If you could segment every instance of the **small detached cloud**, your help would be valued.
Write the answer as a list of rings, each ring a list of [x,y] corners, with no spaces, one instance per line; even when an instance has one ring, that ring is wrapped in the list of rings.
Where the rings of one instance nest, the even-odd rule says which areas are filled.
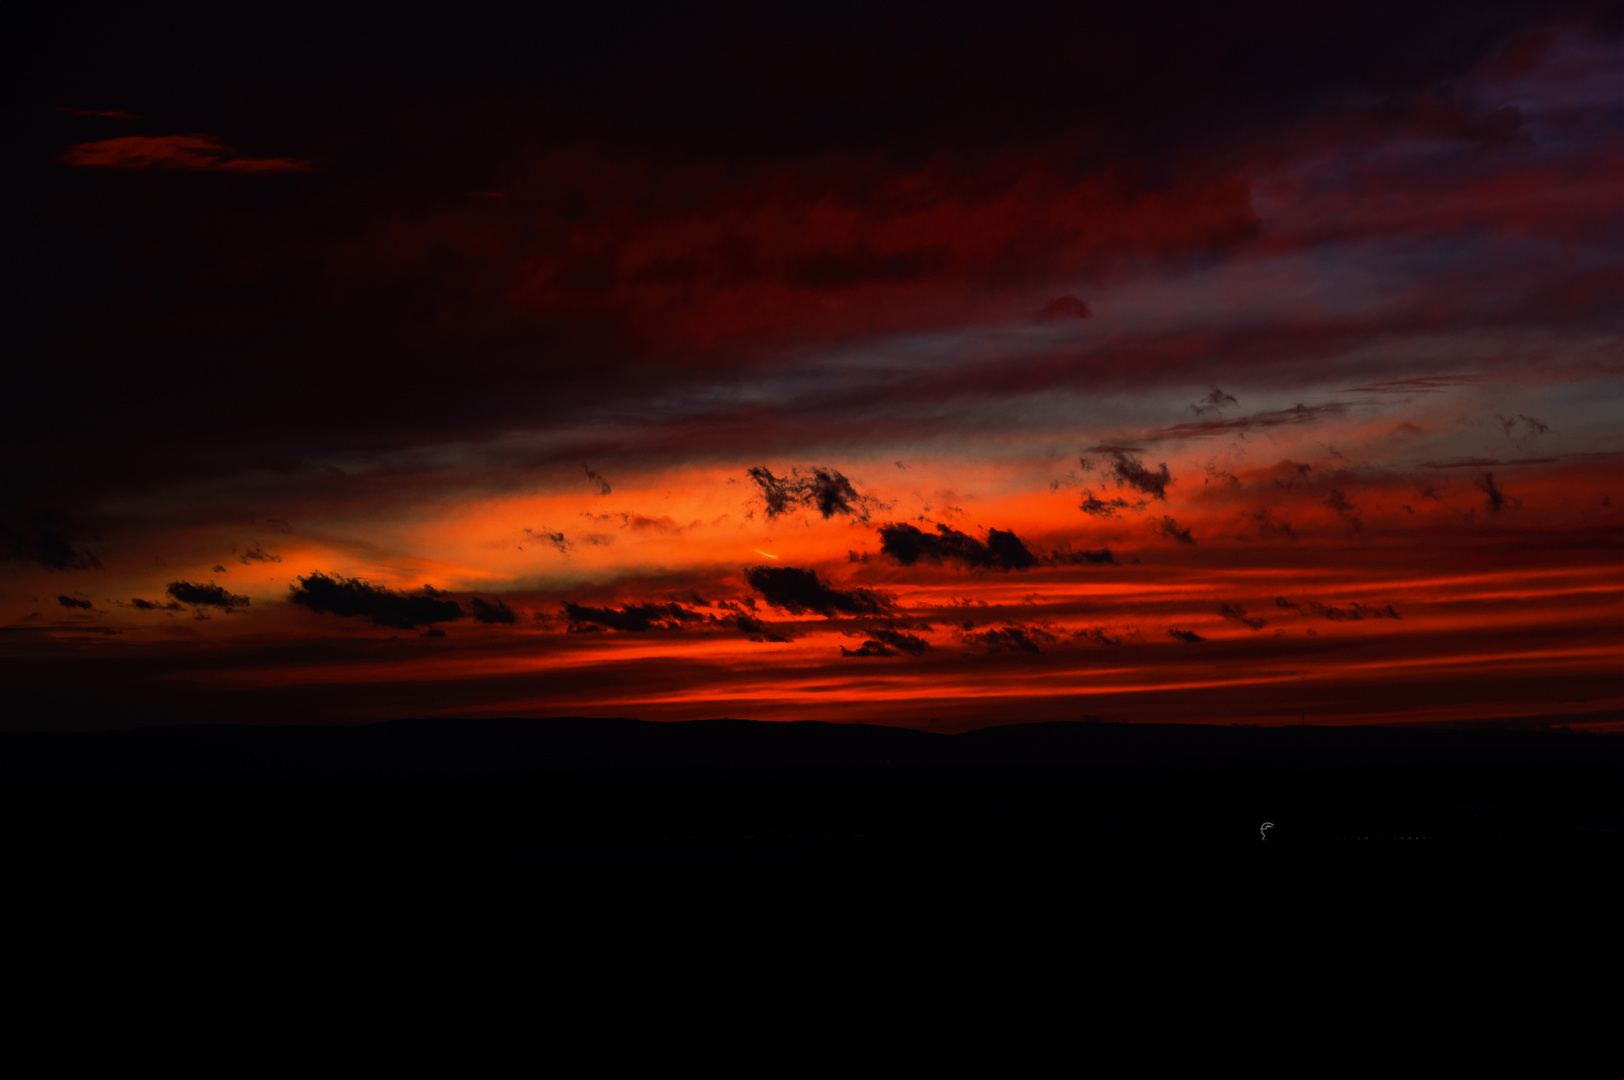
[[[155,137],[127,136],[74,145],[64,152],[62,159],[66,164],[84,168],[186,170],[243,173],[284,173],[312,171],[313,167],[309,161],[289,158],[256,158],[239,155],[214,135],[172,135]]]
[[[1191,410],[1199,416],[1219,412],[1224,408],[1231,406],[1238,407],[1237,399],[1214,385],[1205,397],[1190,406]]]
[[[815,508],[826,520],[839,513],[867,522],[870,508],[877,504],[874,500],[859,494],[851,481],[837,470],[826,467],[815,467],[803,474],[799,468],[793,469],[788,477],[778,477],[763,465],[747,469],[747,475],[760,487],[768,518],[775,518],[798,508]]]
[[[1182,630],[1171,627],[1168,631],[1169,638],[1188,644],[1198,644],[1203,642],[1207,639],[1191,631]]]
[[[1122,484],[1139,491],[1154,499],[1165,501],[1165,488],[1174,482],[1165,463],[1161,463],[1155,472],[1146,467],[1140,459],[1120,451],[1113,451],[1112,471]]]
[[[588,480],[598,485],[600,490],[601,495],[610,495],[612,490],[610,483],[587,465],[583,463],[582,468]]]
[[[66,595],[58,595],[57,600],[60,605],[68,608],[89,610],[93,606],[91,601]]]
[[[771,605],[796,615],[811,611],[825,616],[882,614],[893,609],[894,605],[890,599],[870,589],[860,588],[849,590],[838,589],[826,583],[813,571],[790,567],[757,566],[746,573],[746,581]]]
[[[319,614],[330,614],[343,618],[365,618],[380,627],[403,630],[462,619],[467,615],[456,601],[442,598],[444,593],[425,585],[418,595],[411,595],[359,580],[315,572],[306,577],[299,577],[289,590],[289,601]]]
[[[157,603],[139,598],[132,598],[129,605],[136,609],[144,611],[176,611],[183,610],[183,604],[173,601],[166,603]]]
[[[224,588],[212,582],[205,585],[182,581],[168,583],[166,593],[176,601],[198,608],[217,608],[227,613],[233,612],[236,608],[249,606],[251,600],[246,596],[231,594]]]
[[[470,603],[473,618],[478,623],[512,625],[516,623],[516,615],[500,598],[492,602],[488,602],[476,596],[471,598]]]
[[[592,632],[606,630],[640,633],[683,629],[687,624],[706,622],[706,616],[675,603],[656,604],[652,603],[626,605],[621,608],[595,607],[564,602],[562,606],[572,632]]]
[[[990,653],[1021,652],[1036,655],[1043,653],[1039,643],[1051,643],[1057,640],[1054,634],[1040,627],[1013,624],[1002,627],[964,634],[966,644],[976,645]]]
[[[923,559],[938,565],[944,562],[955,562],[974,569],[1024,570],[1038,564],[1039,560],[1013,531],[990,529],[985,542],[943,524],[936,525],[936,534],[927,533],[910,524],[893,523],[879,527],[882,553],[903,565],[911,566]]]
[[[897,630],[880,628],[869,631],[870,637],[856,650],[840,649],[844,657],[877,657],[894,656],[899,652],[918,657],[931,648],[930,643],[923,638]]]
[[[1402,617],[1391,604],[1378,608],[1355,602],[1345,608],[1334,607],[1310,600],[1297,602],[1283,597],[1275,597],[1276,606],[1285,610],[1294,610],[1301,613],[1319,615],[1331,621],[1357,621],[1386,618],[1398,619]]]
[[[1254,631],[1261,630],[1266,624],[1266,620],[1258,617],[1249,617],[1245,609],[1237,604],[1225,603],[1218,608],[1218,614],[1227,620],[1245,626]]]
[[[258,541],[254,541],[249,548],[240,556],[238,561],[245,566],[255,563],[278,563],[282,562],[281,556],[269,552],[263,549]]]
[[[1189,528],[1180,525],[1176,520],[1169,516],[1164,516],[1158,519],[1152,519],[1150,523],[1152,530],[1162,537],[1185,545],[1195,545],[1196,541]]]

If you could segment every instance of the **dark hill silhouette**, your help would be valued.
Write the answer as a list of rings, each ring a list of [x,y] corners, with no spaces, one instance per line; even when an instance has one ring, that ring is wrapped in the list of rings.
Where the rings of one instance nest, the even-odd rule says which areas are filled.
[[[354,727],[192,725],[95,732],[0,734],[0,776],[13,782],[101,778],[192,780],[316,781],[445,779],[588,770],[887,769],[1054,769],[1148,773],[1226,770],[1271,772],[1401,770],[1614,772],[1624,776],[1624,738],[1587,733],[1361,727],[1241,727],[1165,724],[1036,723],[989,727],[953,735],[875,725],[721,719],[681,722],[572,717],[548,719],[405,719]]]

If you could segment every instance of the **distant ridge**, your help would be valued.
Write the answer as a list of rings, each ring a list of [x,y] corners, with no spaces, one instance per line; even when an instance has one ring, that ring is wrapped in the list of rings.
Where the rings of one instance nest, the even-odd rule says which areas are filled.
[[[1429,771],[1624,771],[1624,738],[1588,733],[1390,727],[1240,727],[1204,725],[1057,722],[1007,725],[946,734],[877,725],[720,719],[677,722],[569,717],[548,719],[402,719],[355,727],[196,725],[69,733],[0,733],[0,778],[13,782],[104,778],[275,782],[446,779],[568,771],[794,769],[1049,769],[1142,772],[1223,770],[1337,772],[1385,769]]]

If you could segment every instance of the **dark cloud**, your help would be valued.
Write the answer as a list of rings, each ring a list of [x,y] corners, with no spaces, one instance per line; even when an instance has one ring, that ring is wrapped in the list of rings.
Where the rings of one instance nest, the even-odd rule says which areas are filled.
[[[599,629],[639,633],[682,629],[688,625],[706,621],[706,616],[675,603],[650,603],[625,605],[621,608],[595,607],[566,602],[562,604],[566,617],[574,629]]]
[[[544,541],[552,546],[561,553],[566,554],[571,546],[569,542],[561,531],[543,530],[539,532],[526,527],[522,532],[535,539]],[[598,543],[595,539],[589,538],[588,543]]]
[[[1340,515],[1344,516],[1354,513],[1357,509],[1340,490],[1332,489],[1325,500],[1325,505]]]
[[[1146,468],[1141,460],[1117,450],[1114,454],[1113,472],[1121,483],[1137,490],[1152,498],[1165,501],[1165,489],[1173,480],[1165,463],[1161,463],[1157,472]]]
[[[837,470],[826,467],[814,467],[804,474],[799,468],[793,469],[788,477],[779,477],[763,466],[755,466],[746,471],[761,489],[768,517],[773,518],[797,508],[813,507],[826,519],[840,513],[866,521],[871,501],[858,493],[851,481]]]
[[[787,642],[791,639],[755,617],[742,613],[718,620],[721,624],[730,626],[749,636],[751,640],[756,640],[777,643]]]
[[[471,598],[470,603],[473,618],[480,623],[513,625],[516,621],[515,613],[500,598],[490,603],[476,596]]]
[[[251,600],[245,596],[231,594],[225,589],[212,582],[205,585],[181,581],[175,581],[168,584],[165,592],[175,600],[196,607],[215,607],[231,613],[235,608],[249,606]]]
[[[93,606],[91,601],[77,598],[66,595],[59,595],[57,599],[60,605],[64,607],[89,610]]]
[[[1041,321],[1049,321],[1067,319],[1087,319],[1093,314],[1085,303],[1073,295],[1067,294],[1051,300],[1040,309],[1036,316]]]
[[[29,515],[14,512],[0,517],[0,561],[20,561],[34,563],[53,570],[74,570],[101,569],[102,565],[95,555],[85,550],[76,550],[59,515],[48,512],[40,512]]]
[[[166,136],[127,136],[74,145],[62,154],[62,160],[67,164],[81,167],[111,169],[162,169],[243,173],[282,173],[310,171],[313,167],[309,161],[290,158],[253,158],[238,154],[216,137],[208,135],[170,135]]]
[[[1474,484],[1486,497],[1487,505],[1491,513],[1499,513],[1508,503],[1520,506],[1520,501],[1505,494],[1498,486],[1495,481],[1492,473],[1483,472]]]
[[[610,495],[612,490],[609,482],[583,462],[582,468],[586,477],[591,481],[599,485],[601,495]]]
[[[898,630],[881,628],[868,631],[870,635],[879,642],[888,647],[918,657],[931,648],[930,642],[921,637]],[[865,642],[866,645],[874,642]]]
[[[1006,571],[1028,569],[1039,561],[1014,532],[990,529],[984,542],[943,524],[936,525],[937,534],[933,535],[906,523],[893,523],[879,527],[882,553],[905,565],[914,565],[922,558],[936,564],[951,561],[972,568],[988,568]]]
[[[1340,403],[1327,403],[1310,406],[1299,404],[1289,409],[1225,418],[1217,418],[1184,423],[1145,433],[1139,437],[1145,441],[1160,441],[1244,432],[1255,429],[1266,429],[1287,425],[1309,424],[1327,418],[1345,414],[1350,406]]]
[[[1085,490],[1083,499],[1078,508],[1091,516],[1103,518],[1115,518],[1120,510],[1125,509],[1140,510],[1148,503],[1142,502],[1131,504],[1119,497],[1106,500],[1099,499],[1092,490]]]
[[[1218,412],[1227,406],[1238,406],[1238,400],[1214,385],[1204,398],[1189,407],[1198,415],[1204,415],[1210,412]]]
[[[1251,520],[1258,526],[1260,532],[1284,537],[1294,542],[1297,538],[1290,522],[1275,516],[1267,508],[1261,508],[1251,516]]]
[[[1121,636],[1113,636],[1107,633],[1103,628],[1095,627],[1074,632],[1074,636],[1077,640],[1086,641],[1108,646],[1116,646],[1121,644]]]
[[[746,580],[769,604],[796,615],[809,611],[830,617],[840,614],[881,614],[893,608],[893,602],[873,590],[862,588],[847,590],[836,589],[822,581],[814,571],[790,567],[759,566],[747,571]]]
[[[1509,417],[1497,414],[1496,417],[1502,426],[1507,437],[1512,437],[1514,428],[1521,424],[1524,433],[1523,438],[1529,438],[1549,433],[1550,429],[1546,423],[1535,418],[1522,414],[1518,414]]]
[[[376,626],[402,630],[462,619],[467,615],[456,601],[440,598],[445,594],[426,585],[418,595],[411,595],[354,579],[314,572],[307,577],[298,577],[289,590],[289,601],[317,613],[349,618],[366,618]]]
[[[1378,608],[1356,602],[1345,608],[1330,606],[1314,601],[1291,601],[1284,597],[1275,597],[1275,605],[1281,609],[1297,611],[1301,613],[1318,615],[1332,621],[1357,621],[1387,618],[1400,619],[1401,615],[1389,604]]]
[[[1199,635],[1191,631],[1176,629],[1169,629],[1168,632],[1169,637],[1187,644],[1197,644],[1205,641],[1206,639]]]
[[[1189,528],[1181,526],[1171,517],[1165,515],[1158,519],[1151,519],[1150,524],[1152,530],[1162,537],[1182,544],[1195,545],[1196,541]]]
[[[1108,546],[1098,549],[1074,551],[1068,545],[1064,545],[1050,554],[1046,560],[1057,565],[1118,565],[1111,550]]]
[[[161,610],[170,611],[183,610],[183,606],[178,602],[172,601],[166,604],[155,603],[141,598],[132,598],[130,605],[138,610],[151,611]]]
[[[247,565],[253,563],[278,563],[282,562],[281,556],[265,551],[256,540],[250,547],[238,560],[242,564]]]
[[[1266,624],[1266,620],[1259,617],[1249,617],[1243,607],[1230,603],[1224,603],[1218,609],[1218,614],[1227,620],[1243,625],[1254,631],[1261,630]]]
[[[1023,652],[1035,655],[1042,653],[1039,642],[1050,643],[1057,640],[1053,634],[1041,628],[1013,624],[976,633],[966,633],[964,641],[979,646],[991,653],[1008,652]]]

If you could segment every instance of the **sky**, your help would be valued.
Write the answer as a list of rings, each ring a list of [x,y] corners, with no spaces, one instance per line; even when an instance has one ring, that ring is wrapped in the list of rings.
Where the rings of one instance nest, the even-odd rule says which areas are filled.
[[[1507,723],[1624,731],[1624,8],[1599,3],[810,4],[496,8],[402,4],[367,16],[294,5],[251,14],[183,4],[8,7],[6,419],[0,509],[0,723],[10,729],[78,729],[189,722],[360,723],[402,716],[605,716],[860,721],[945,730],[1039,720],[1277,724]]]

